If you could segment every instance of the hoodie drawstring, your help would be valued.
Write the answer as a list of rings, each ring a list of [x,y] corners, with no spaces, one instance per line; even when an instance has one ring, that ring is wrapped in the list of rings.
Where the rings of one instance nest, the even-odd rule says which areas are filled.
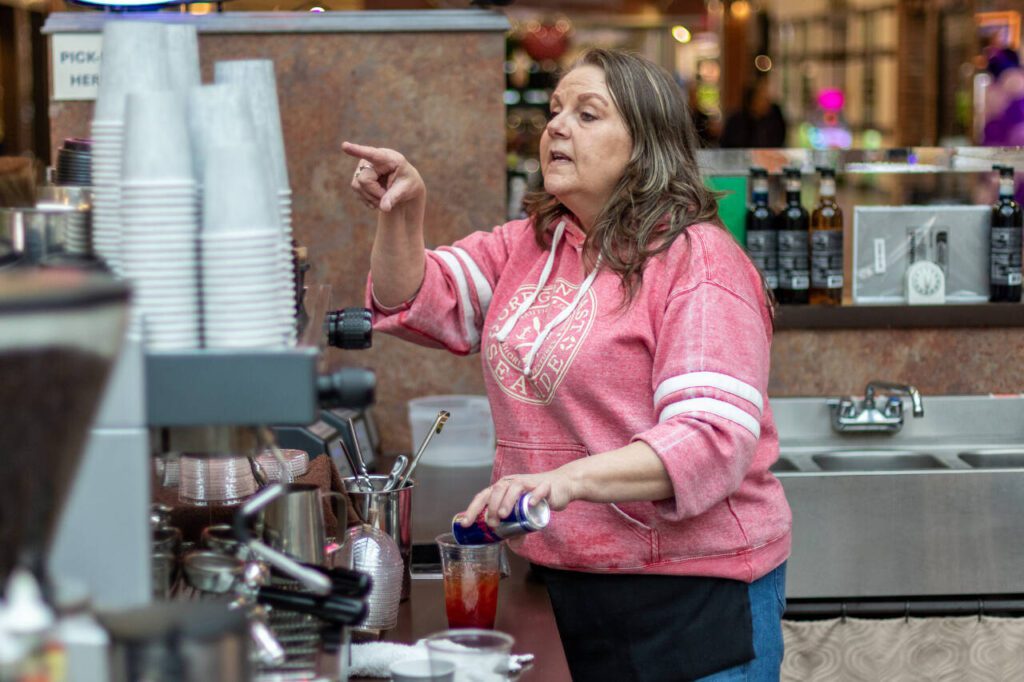
[[[514,312],[495,336],[496,340],[500,343],[506,340],[512,329],[521,317],[533,304],[544,286],[552,270],[558,246],[565,229],[565,221],[560,221],[554,233],[548,258],[540,276],[538,283],[534,290]]]
[[[495,335],[495,339],[500,343],[505,341],[515,325],[534,303],[545,285],[552,271],[557,249],[565,229],[565,221],[561,221],[555,229],[548,257],[537,284],[533,291],[513,313],[499,331]],[[601,261],[601,256],[599,255],[592,272],[585,278],[571,304],[545,326],[537,336],[524,359],[524,376],[531,377],[532,363],[541,346],[551,332],[574,312],[596,278]]]
[[[531,374],[533,361],[543,342],[551,332],[574,312],[596,278],[601,261],[601,256],[599,255],[594,268],[581,285],[571,304],[547,324],[536,338],[524,360],[524,375],[529,378]]]

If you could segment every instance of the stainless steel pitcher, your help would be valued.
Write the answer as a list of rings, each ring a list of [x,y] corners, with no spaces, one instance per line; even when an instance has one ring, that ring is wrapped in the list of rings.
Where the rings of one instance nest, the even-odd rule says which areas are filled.
[[[264,509],[264,539],[272,547],[304,563],[324,565],[326,560],[325,548],[326,540],[322,501],[325,496],[346,499],[343,494],[331,491],[322,491],[317,485],[292,483],[283,486],[284,492],[269,503]],[[348,519],[339,519],[339,528],[344,529]]]

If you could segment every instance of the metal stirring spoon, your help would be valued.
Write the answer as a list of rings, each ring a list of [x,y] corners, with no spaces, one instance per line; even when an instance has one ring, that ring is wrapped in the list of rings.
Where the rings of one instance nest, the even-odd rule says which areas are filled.
[[[428,444],[435,433],[439,434],[447,421],[450,417],[450,413],[445,410],[441,410],[433,425],[426,435],[419,448],[413,457],[408,469],[402,474],[395,488],[402,488],[407,482],[418,463]]]
[[[388,492],[394,489],[409,460],[406,455],[398,455],[392,469],[384,486],[383,491]]]

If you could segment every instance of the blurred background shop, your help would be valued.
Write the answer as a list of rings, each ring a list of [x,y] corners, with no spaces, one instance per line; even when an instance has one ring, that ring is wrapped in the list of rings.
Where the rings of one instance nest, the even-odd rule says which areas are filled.
[[[706,145],[716,147],[729,119],[743,112],[744,94],[756,90],[771,102],[773,117],[763,124],[778,129],[779,119],[786,123],[784,145],[770,134],[760,146],[867,149],[899,146],[1024,145],[1024,72],[1019,67],[1021,7],[1011,0],[817,0],[795,3],[770,0],[562,0],[551,2],[520,0],[504,8],[512,24],[507,39],[507,131],[510,171],[535,181],[537,140],[544,123],[547,98],[559,71],[582,49],[592,45],[627,47],[643,53],[672,71],[687,94]],[[39,30],[48,12],[84,9],[62,0],[0,0],[0,153],[50,157],[47,135],[47,61],[44,38]],[[166,10],[199,14],[219,11],[339,11],[466,8],[470,0],[235,0],[218,5],[199,3]],[[729,146],[751,146],[726,139]]]

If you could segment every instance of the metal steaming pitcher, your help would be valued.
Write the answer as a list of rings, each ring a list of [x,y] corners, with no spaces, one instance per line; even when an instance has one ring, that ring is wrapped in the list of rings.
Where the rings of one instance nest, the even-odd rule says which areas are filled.
[[[322,502],[323,496],[334,496],[346,500],[343,494],[331,491],[322,491],[317,485],[292,483],[283,486],[285,491],[264,507],[264,539],[272,547],[304,563],[324,565],[326,561],[325,546],[326,538]],[[344,530],[348,519],[339,518],[339,528]]]

